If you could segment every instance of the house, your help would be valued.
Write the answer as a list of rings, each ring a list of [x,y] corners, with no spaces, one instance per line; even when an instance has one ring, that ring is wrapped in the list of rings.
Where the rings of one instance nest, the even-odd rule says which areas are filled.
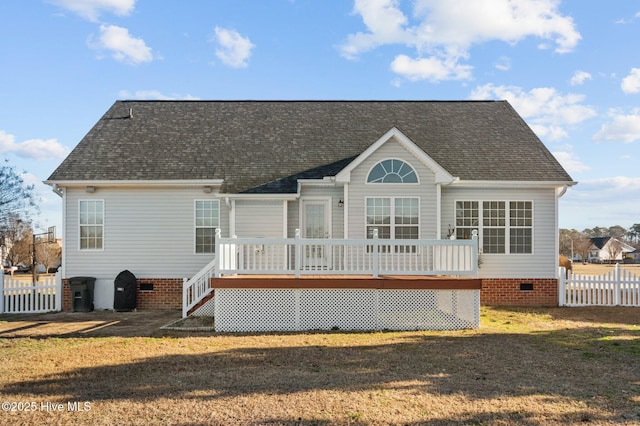
[[[632,246],[614,237],[594,237],[590,239],[592,244],[589,254],[588,261],[595,263],[607,263],[620,262],[637,251],[633,246]]]
[[[316,238],[334,242],[378,239],[396,241],[448,241],[462,248],[476,231],[481,259],[470,274],[481,281],[481,301],[488,304],[557,305],[558,200],[574,182],[508,102],[502,101],[116,101],[46,181],[63,198],[64,227],[63,277],[96,276],[95,308],[112,308],[114,276],[127,268],[139,278],[139,308],[179,308],[183,306],[183,278],[200,276],[215,257],[216,245],[225,240],[237,256],[238,247],[225,239],[255,239],[250,251],[265,258],[266,239]],[[319,247],[304,249],[321,259],[315,270],[330,271],[336,264],[325,259],[329,249]],[[406,259],[427,251],[413,246],[379,249]],[[278,260],[285,267],[295,262],[282,245]],[[274,266],[260,269],[262,274],[289,272]],[[438,249],[428,262],[440,259],[446,249]],[[374,252],[367,242],[362,256]]]

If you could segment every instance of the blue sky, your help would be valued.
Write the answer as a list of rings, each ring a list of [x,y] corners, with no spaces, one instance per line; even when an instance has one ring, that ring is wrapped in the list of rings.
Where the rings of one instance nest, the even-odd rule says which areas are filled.
[[[40,226],[61,225],[61,201],[43,182],[116,99],[321,99],[432,100],[507,99],[579,184],[568,191],[560,200],[560,227],[581,230],[588,227],[620,225],[627,228],[640,220],[640,0],[424,0],[404,1],[384,0],[328,1],[306,0],[215,1],[111,0],[5,0],[0,3],[0,70],[0,156],[26,172],[24,179],[37,185],[41,206]]]

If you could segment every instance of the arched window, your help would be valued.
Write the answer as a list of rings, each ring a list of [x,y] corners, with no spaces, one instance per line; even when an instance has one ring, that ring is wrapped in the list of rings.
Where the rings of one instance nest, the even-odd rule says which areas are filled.
[[[403,161],[396,159],[388,159],[380,162],[371,169],[367,178],[367,183],[418,183],[417,175],[414,169],[408,164]]]

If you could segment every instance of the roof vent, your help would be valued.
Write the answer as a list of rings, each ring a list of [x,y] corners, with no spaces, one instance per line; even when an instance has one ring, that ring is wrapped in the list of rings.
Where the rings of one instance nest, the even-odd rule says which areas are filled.
[[[129,114],[128,118],[131,119],[133,118],[133,109],[131,108],[129,108]]]

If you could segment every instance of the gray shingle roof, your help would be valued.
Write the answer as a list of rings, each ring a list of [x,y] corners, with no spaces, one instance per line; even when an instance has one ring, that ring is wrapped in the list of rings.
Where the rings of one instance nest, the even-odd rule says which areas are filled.
[[[89,180],[153,180],[224,179],[223,192],[292,192],[292,184],[298,177],[319,178],[336,173],[393,127],[397,128],[449,172],[463,180],[532,181],[570,182],[571,178],[511,106],[502,101],[117,101],[89,132],[50,177],[48,181]],[[134,117],[128,116],[131,107]]]

